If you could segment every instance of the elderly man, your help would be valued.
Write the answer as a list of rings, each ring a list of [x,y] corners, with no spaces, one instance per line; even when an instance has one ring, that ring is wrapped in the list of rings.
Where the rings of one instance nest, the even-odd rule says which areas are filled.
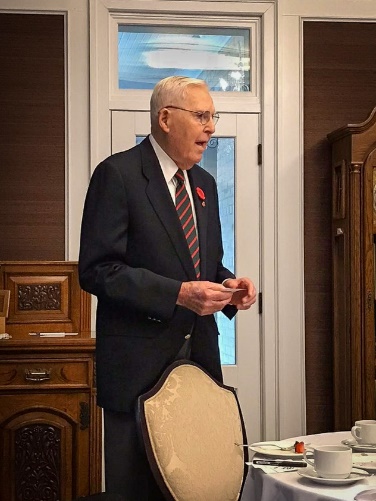
[[[140,144],[129,150],[110,156],[95,168],[87,193],[82,224],[79,270],[81,287],[98,297],[96,332],[98,403],[104,410],[105,469],[106,491],[120,493],[129,501],[155,501],[164,499],[154,482],[137,435],[135,419],[135,406],[138,396],[152,387],[166,368],[189,342],[189,349],[183,354],[205,369],[218,381],[222,381],[217,327],[213,314],[220,311],[232,318],[238,310],[248,309],[255,301],[257,291],[249,278],[237,278],[221,264],[223,255],[216,183],[213,177],[197,165],[201,158],[214,131],[218,118],[205,81],[176,76],[164,79],[155,86],[151,99],[151,134]],[[228,288],[244,289],[233,293]]]

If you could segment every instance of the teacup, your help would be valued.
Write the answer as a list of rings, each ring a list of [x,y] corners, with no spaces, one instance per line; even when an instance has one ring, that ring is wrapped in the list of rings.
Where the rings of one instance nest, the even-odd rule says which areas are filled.
[[[347,478],[350,476],[353,465],[352,460],[352,449],[343,445],[319,445],[311,448],[306,448],[304,455],[305,461],[313,467],[319,477],[330,479],[340,479]],[[314,459],[313,461],[307,457],[307,453],[313,452]]]
[[[352,427],[351,432],[356,441],[360,444],[376,445],[376,420],[360,420],[355,422],[355,425]]]

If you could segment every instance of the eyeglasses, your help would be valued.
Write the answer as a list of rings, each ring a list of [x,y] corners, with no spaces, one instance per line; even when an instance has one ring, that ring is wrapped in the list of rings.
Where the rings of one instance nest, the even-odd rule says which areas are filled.
[[[171,105],[170,105],[163,107],[166,108],[171,108],[192,113],[196,116],[202,125],[206,125],[211,119],[213,121],[214,125],[216,125],[220,117],[218,113],[212,115],[210,111],[194,111]]]

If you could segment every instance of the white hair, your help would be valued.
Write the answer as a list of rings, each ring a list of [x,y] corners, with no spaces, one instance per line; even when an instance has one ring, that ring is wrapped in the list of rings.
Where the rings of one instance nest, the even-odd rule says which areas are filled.
[[[203,88],[208,89],[207,83],[203,80],[181,76],[171,76],[161,80],[155,85],[150,102],[150,109],[151,127],[157,125],[159,112],[162,108],[171,105],[181,105],[186,95],[187,87],[192,86],[205,87]]]

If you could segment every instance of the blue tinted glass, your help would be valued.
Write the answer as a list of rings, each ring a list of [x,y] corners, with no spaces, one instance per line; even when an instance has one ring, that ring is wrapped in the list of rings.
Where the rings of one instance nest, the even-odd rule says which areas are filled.
[[[212,91],[250,91],[252,86],[250,67],[250,30],[246,29],[148,26],[135,26],[119,25],[118,36],[118,84],[120,89],[153,89],[156,83],[163,78],[174,75],[181,75],[205,80]]]
[[[235,252],[234,248],[235,216],[235,138],[212,138],[202,158],[200,165],[214,176],[217,183],[224,254],[223,262],[226,267],[235,273]],[[230,320],[222,313],[217,313],[216,318],[220,333],[219,340],[221,363],[224,365],[236,363],[236,349],[235,320]]]

